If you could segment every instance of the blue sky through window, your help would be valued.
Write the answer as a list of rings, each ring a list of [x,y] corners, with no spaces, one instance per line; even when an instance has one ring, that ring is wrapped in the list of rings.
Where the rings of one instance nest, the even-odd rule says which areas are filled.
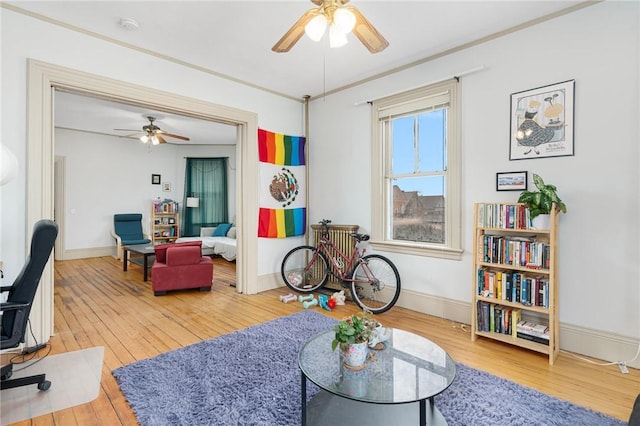
[[[392,124],[393,151],[392,168],[392,175],[407,174],[418,172],[432,172],[443,171],[445,167],[445,147],[446,109],[439,109],[430,112],[393,119]],[[394,179],[392,183],[399,186],[403,191],[418,191],[420,195],[444,195],[444,176],[417,176],[398,179]],[[414,134],[416,119],[417,121],[418,145],[417,150],[414,145],[415,141]]]

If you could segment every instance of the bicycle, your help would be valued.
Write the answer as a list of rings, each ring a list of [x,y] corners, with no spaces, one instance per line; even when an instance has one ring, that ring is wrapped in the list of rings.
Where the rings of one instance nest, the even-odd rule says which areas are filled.
[[[321,288],[327,283],[330,274],[336,277],[344,288],[350,290],[353,299],[359,307],[375,314],[386,312],[397,302],[401,289],[400,276],[396,267],[389,259],[381,255],[373,254],[365,255],[366,249],[359,250],[359,243],[369,240],[370,236],[366,234],[351,233],[351,235],[357,241],[350,256],[342,252],[330,238],[328,227],[330,220],[323,219],[319,222],[322,226],[321,237],[316,247],[305,245],[297,247],[288,252],[282,261],[281,273],[285,283],[292,290],[302,293],[311,293]]]

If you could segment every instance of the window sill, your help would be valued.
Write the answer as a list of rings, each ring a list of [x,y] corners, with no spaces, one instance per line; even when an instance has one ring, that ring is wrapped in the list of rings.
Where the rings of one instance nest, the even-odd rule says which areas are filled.
[[[429,246],[421,245],[414,243],[404,243],[384,241],[370,241],[370,245],[377,250],[402,254],[406,254],[452,260],[461,260],[464,250],[460,249],[454,249],[445,247]]]

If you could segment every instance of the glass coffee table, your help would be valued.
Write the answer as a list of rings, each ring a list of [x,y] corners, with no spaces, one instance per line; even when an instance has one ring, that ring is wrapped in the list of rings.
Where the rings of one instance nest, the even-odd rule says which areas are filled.
[[[141,244],[139,245],[129,245],[123,246],[123,271],[127,272],[128,266],[128,261],[139,265],[143,267],[143,281],[148,281],[148,269],[152,266],[154,258],[149,261],[149,258],[155,256],[155,247],[151,244]],[[131,257],[129,253],[135,253],[141,255],[143,261],[140,261],[140,257]]]
[[[338,349],[331,351],[331,344],[334,334],[333,330],[324,331],[305,342],[299,353],[298,362],[301,372],[301,387],[302,425],[319,425],[361,424],[372,425],[447,425],[446,420],[434,405],[434,397],[449,387],[456,376],[455,363],[446,351],[426,338],[400,329],[391,329],[391,337],[385,343],[385,349],[370,351],[369,359],[362,370],[355,371],[343,365]],[[317,385],[321,389],[310,401],[306,401],[307,379]]]

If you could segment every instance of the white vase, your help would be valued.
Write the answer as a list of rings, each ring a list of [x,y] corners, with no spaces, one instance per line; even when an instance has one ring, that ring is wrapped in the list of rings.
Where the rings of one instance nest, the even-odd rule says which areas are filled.
[[[361,367],[365,362],[367,358],[368,350],[368,345],[366,341],[362,343],[350,344],[342,351],[342,355],[344,363],[348,366],[356,368]]]
[[[550,229],[550,215],[548,214],[541,214],[532,219],[532,228],[535,229],[546,230]]]

